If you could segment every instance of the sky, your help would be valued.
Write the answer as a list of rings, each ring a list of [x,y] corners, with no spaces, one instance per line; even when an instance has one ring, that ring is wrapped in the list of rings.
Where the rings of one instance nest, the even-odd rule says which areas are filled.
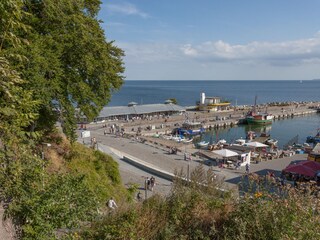
[[[124,63],[126,69],[124,74],[127,80],[299,80],[320,79],[320,0],[185,0],[103,0],[98,18],[103,21],[101,25],[104,30],[108,41],[114,40],[114,44],[125,51]]]

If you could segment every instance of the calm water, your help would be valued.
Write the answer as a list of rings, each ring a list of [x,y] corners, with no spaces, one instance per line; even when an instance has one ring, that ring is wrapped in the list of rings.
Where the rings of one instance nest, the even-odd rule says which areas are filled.
[[[207,96],[218,96],[231,101],[233,105],[252,105],[256,94],[258,97],[258,103],[263,103],[281,101],[320,101],[320,96],[319,92],[320,86],[320,81],[303,81],[301,84],[300,81],[126,81],[121,90],[113,95],[109,106],[116,106],[125,105],[133,101],[142,104],[162,103],[167,99],[172,98],[176,98],[179,104],[183,106],[193,106],[199,100],[201,92],[205,92]]]
[[[193,106],[199,100],[201,92],[205,92],[207,96],[218,96],[230,101],[234,105],[252,105],[256,94],[258,97],[258,103],[293,101],[320,101],[320,81],[218,81],[126,81],[121,90],[113,95],[111,102],[108,106],[117,106],[126,105],[132,101],[142,104],[162,103],[167,99],[172,98],[176,98],[179,105],[186,106]],[[299,135],[299,143],[305,142],[307,136],[316,134],[317,128],[320,128],[320,114],[313,114],[302,117],[298,117],[282,120],[276,120],[269,129],[253,129],[248,126],[240,126],[232,128],[221,129],[217,132],[208,133],[204,137],[208,142],[211,138],[214,142],[218,139],[226,139],[229,143],[241,137],[245,138],[247,131],[252,130],[259,132],[266,131],[270,133],[271,137],[279,140],[278,145],[281,147],[297,135]]]
[[[293,138],[298,135],[298,143],[303,143],[306,141],[306,137],[310,135],[315,135],[317,132],[317,130],[320,126],[320,114],[311,114],[304,116],[299,116],[292,118],[278,120],[274,121],[272,125],[265,127],[245,125],[241,125],[231,128],[219,129],[215,131],[208,132],[203,136],[203,140],[209,141],[211,140],[216,142],[220,139],[225,139],[228,143],[233,142],[237,139],[241,138],[245,138],[248,131],[262,132],[266,132],[270,133],[272,138],[278,139],[278,146],[282,148],[286,144]]]

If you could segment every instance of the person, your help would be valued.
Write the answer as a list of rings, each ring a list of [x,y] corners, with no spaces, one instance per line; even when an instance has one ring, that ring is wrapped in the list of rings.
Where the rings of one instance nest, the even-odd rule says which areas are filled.
[[[142,200],[142,195],[140,191],[139,191],[137,195],[137,200],[140,201]]]
[[[150,179],[150,189],[152,192],[155,185],[155,178],[152,176]]]
[[[237,171],[240,167],[240,161],[237,161],[236,164],[235,168]]]
[[[116,203],[113,198],[114,197],[112,197],[108,200],[107,205],[110,210],[116,210],[114,209],[118,207]]]
[[[148,190],[150,190],[150,187],[151,183],[149,177],[147,177],[145,181],[145,188]]]
[[[249,174],[250,169],[250,165],[247,163],[245,167],[246,169],[246,173]]]

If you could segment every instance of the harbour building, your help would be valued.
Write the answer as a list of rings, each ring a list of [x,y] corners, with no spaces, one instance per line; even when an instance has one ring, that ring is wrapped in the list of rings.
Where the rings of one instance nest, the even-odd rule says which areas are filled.
[[[198,103],[198,109],[201,111],[220,111],[227,110],[231,107],[230,106],[231,103],[227,101],[221,101],[221,97],[208,97],[204,94],[206,93],[201,93],[200,97],[200,101]]]
[[[95,119],[96,122],[106,120],[129,120],[137,118],[143,118],[159,116],[168,116],[176,114],[182,114],[187,110],[183,107],[175,104],[168,100],[161,104],[162,103],[156,104],[146,104],[140,105],[135,102],[131,102],[126,106],[107,106],[103,108],[99,115]]]

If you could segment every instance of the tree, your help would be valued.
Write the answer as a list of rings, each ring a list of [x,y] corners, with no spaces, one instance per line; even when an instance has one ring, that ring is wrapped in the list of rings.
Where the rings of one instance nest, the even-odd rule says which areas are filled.
[[[123,82],[122,74],[124,70],[122,59],[124,55],[123,51],[115,45],[113,41],[107,41],[97,16],[100,6],[100,0],[24,0],[24,10],[32,17],[24,18],[25,23],[34,30],[23,36],[29,40],[30,44],[24,47],[22,53],[28,55],[28,62],[19,67],[23,77],[27,81],[26,89],[37,89],[33,97],[41,102],[39,119],[32,129],[42,129],[51,128],[58,118],[62,123],[65,132],[72,140],[74,136],[76,108],[85,114],[89,121],[98,115],[100,111],[109,101],[112,92],[120,88]]]
[[[178,102],[176,98],[170,98],[169,100],[174,104],[178,104]]]

